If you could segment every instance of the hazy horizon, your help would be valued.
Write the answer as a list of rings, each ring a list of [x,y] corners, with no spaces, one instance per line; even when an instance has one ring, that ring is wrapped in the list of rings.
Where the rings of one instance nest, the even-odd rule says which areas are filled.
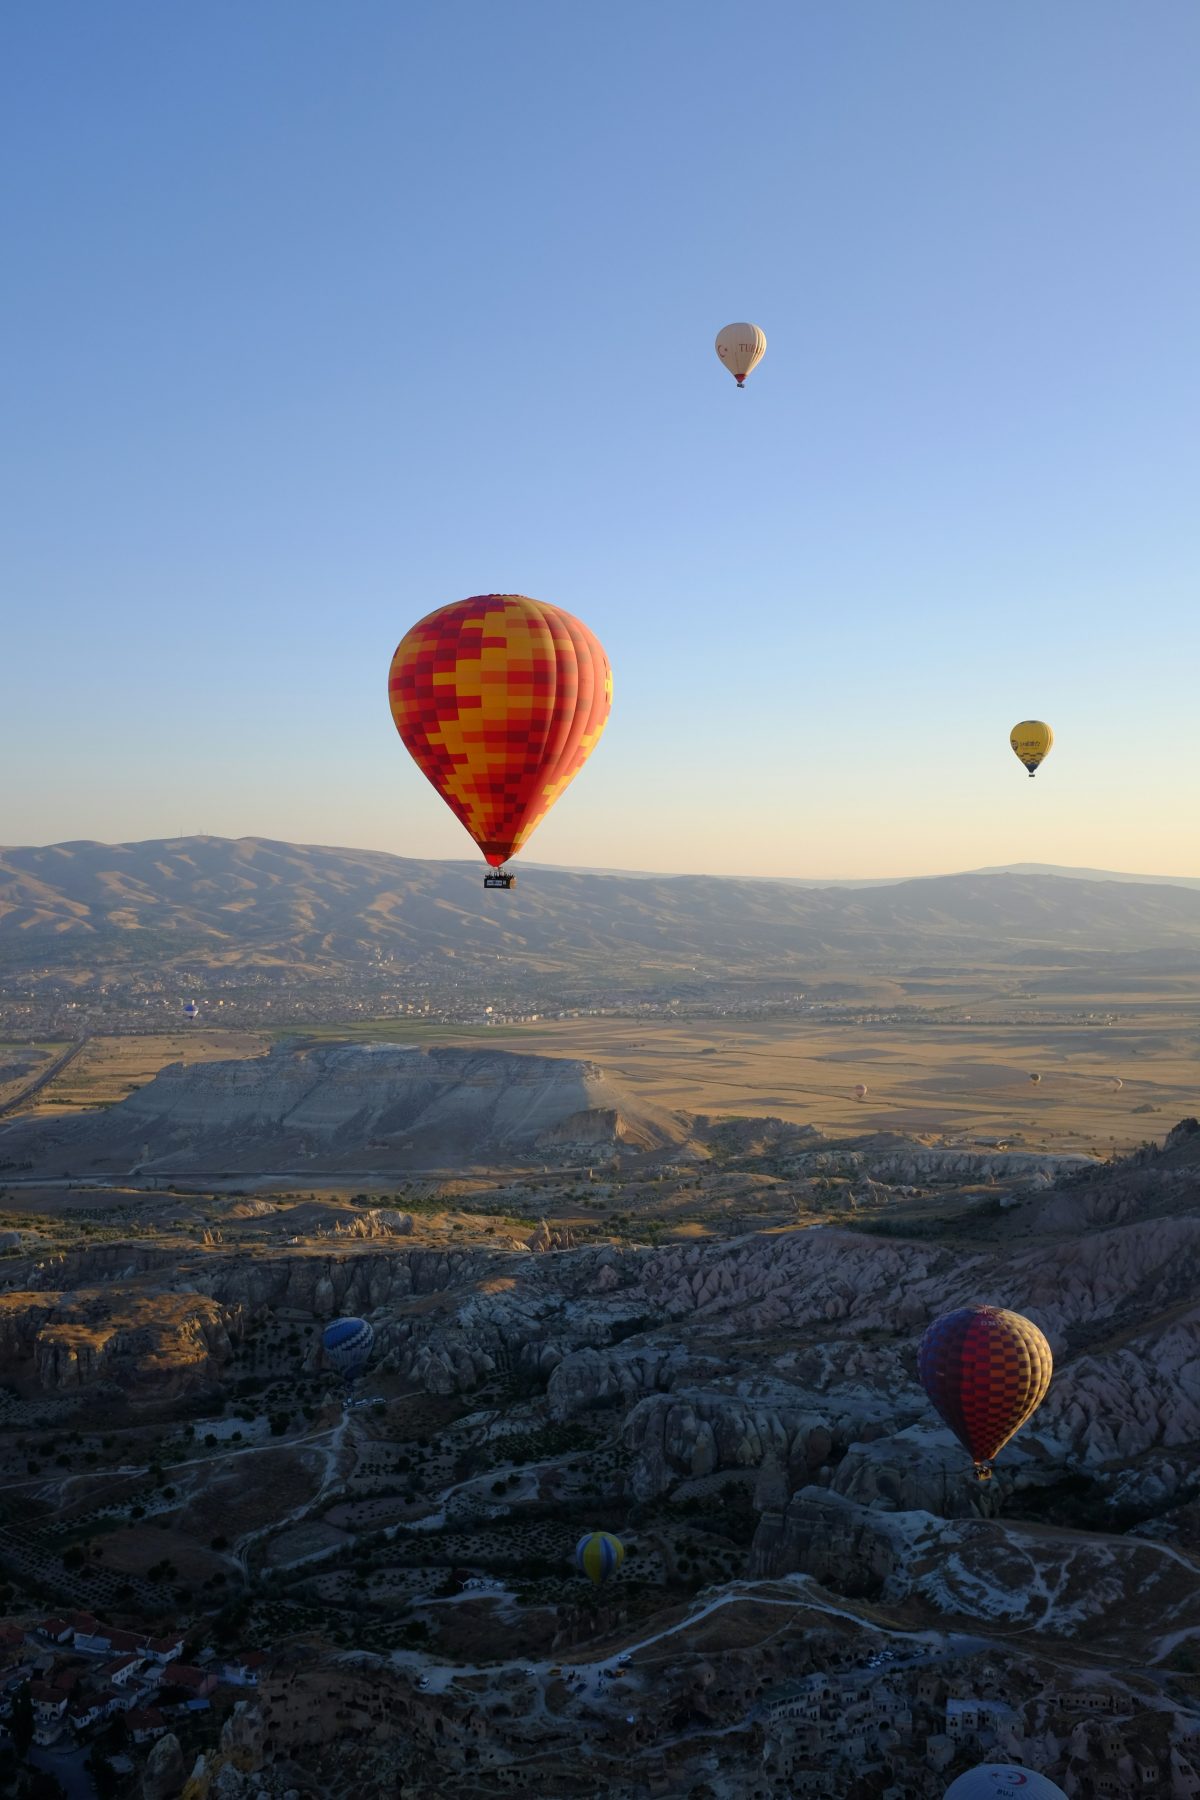
[[[905,874],[875,873],[868,875],[782,875],[740,870],[725,870],[716,879],[783,882],[809,886],[863,886],[888,885],[913,880],[939,880],[971,875],[1010,874],[1048,875],[1058,878],[1108,880],[1200,886],[1200,875],[1029,862],[934,869]],[[24,851],[44,851],[94,845],[128,849],[160,844],[180,844],[197,839],[213,842],[281,844],[301,849],[353,854],[361,853],[393,855],[407,860],[457,864],[476,870],[479,859],[469,854],[424,857],[382,846],[309,839],[285,839],[269,833],[247,832],[235,837],[212,833],[168,834],[137,839],[114,840],[82,837],[37,843],[0,843],[0,855]],[[592,864],[553,862],[537,857],[522,857],[520,867],[531,874],[537,871],[651,879],[687,879],[704,875],[700,869],[635,868]]]
[[[470,857],[470,842],[402,750],[385,703],[388,658],[410,624],[437,606],[478,591],[516,589],[562,605],[588,622],[613,660],[615,710],[597,754],[530,843],[526,858],[565,865],[827,880],[909,876],[1023,860],[1191,875],[1196,836],[1179,828],[1199,783],[1195,513],[1200,124],[1193,94],[1200,12],[1168,2],[1146,21],[1110,0],[982,15],[936,0],[902,9],[761,7],[745,58],[707,5],[628,11],[637,56],[616,10],[360,5],[348,16],[306,0],[269,0],[247,13],[165,11],[122,0],[95,12],[11,9],[0,24],[11,280],[2,299],[13,359],[0,444],[7,502],[7,702],[0,715],[4,840],[132,839],[201,831],[353,844],[422,857]],[[746,316],[765,328],[767,356],[739,394],[712,352],[716,329]],[[1058,742],[1034,783],[1011,756],[1008,729],[1028,715],[1048,718]]]

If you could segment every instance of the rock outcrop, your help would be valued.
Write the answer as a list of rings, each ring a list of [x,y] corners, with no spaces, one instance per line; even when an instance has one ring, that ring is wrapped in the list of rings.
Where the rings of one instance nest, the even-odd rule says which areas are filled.
[[[302,1048],[280,1044],[264,1056],[187,1065],[174,1063],[109,1111],[69,1120],[20,1122],[5,1138],[8,1155],[49,1156],[95,1167],[207,1171],[296,1168],[450,1167],[515,1158],[628,1146],[641,1150],[660,1149],[686,1140],[687,1123],[624,1092],[594,1062],[491,1050],[358,1044]]]
[[[143,1800],[178,1800],[184,1783],[184,1764],[180,1741],[174,1733],[169,1732],[154,1743],[149,1755],[143,1775],[142,1784]]]

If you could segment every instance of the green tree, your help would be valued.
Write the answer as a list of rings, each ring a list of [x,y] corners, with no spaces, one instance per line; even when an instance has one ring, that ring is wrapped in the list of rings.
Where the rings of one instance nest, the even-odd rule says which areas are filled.
[[[99,1800],[110,1800],[111,1796],[115,1795],[120,1785],[119,1779],[110,1762],[97,1745],[92,1750],[86,1760],[86,1766],[91,1776]]]
[[[35,1721],[29,1683],[25,1681],[17,1691],[12,1704],[9,1726],[9,1733],[21,1756],[25,1756],[33,1740]]]

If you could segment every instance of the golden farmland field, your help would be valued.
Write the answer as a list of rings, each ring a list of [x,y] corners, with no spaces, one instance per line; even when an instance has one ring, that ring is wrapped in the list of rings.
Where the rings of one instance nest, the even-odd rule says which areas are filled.
[[[759,1021],[578,1018],[483,1028],[386,1019],[295,1034],[311,1041],[388,1041],[417,1044],[449,1043],[594,1060],[638,1097],[676,1110],[714,1115],[774,1115],[834,1133],[876,1131],[1020,1142],[1030,1147],[1107,1151],[1132,1147],[1200,1109],[1200,1006],[1174,998],[1123,995],[1117,1022],[968,1022],[841,1023],[816,1015]],[[72,1113],[121,1100],[166,1064],[262,1055],[272,1040],[266,1032],[201,1030],[141,1036],[97,1037],[31,1103],[35,1114]],[[853,1096],[857,1082],[869,1089],[862,1103]]]

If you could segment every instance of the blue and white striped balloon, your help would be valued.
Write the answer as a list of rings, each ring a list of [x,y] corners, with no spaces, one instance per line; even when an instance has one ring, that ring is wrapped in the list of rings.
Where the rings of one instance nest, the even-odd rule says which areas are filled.
[[[624,1559],[624,1548],[620,1540],[607,1531],[597,1531],[585,1535],[576,1546],[575,1557],[576,1567],[598,1586],[612,1577],[619,1569]]]
[[[374,1339],[374,1330],[369,1322],[360,1318],[348,1317],[333,1321],[325,1329],[323,1335],[323,1348],[328,1361],[340,1371],[348,1382],[354,1379],[361,1371],[369,1358]]]

